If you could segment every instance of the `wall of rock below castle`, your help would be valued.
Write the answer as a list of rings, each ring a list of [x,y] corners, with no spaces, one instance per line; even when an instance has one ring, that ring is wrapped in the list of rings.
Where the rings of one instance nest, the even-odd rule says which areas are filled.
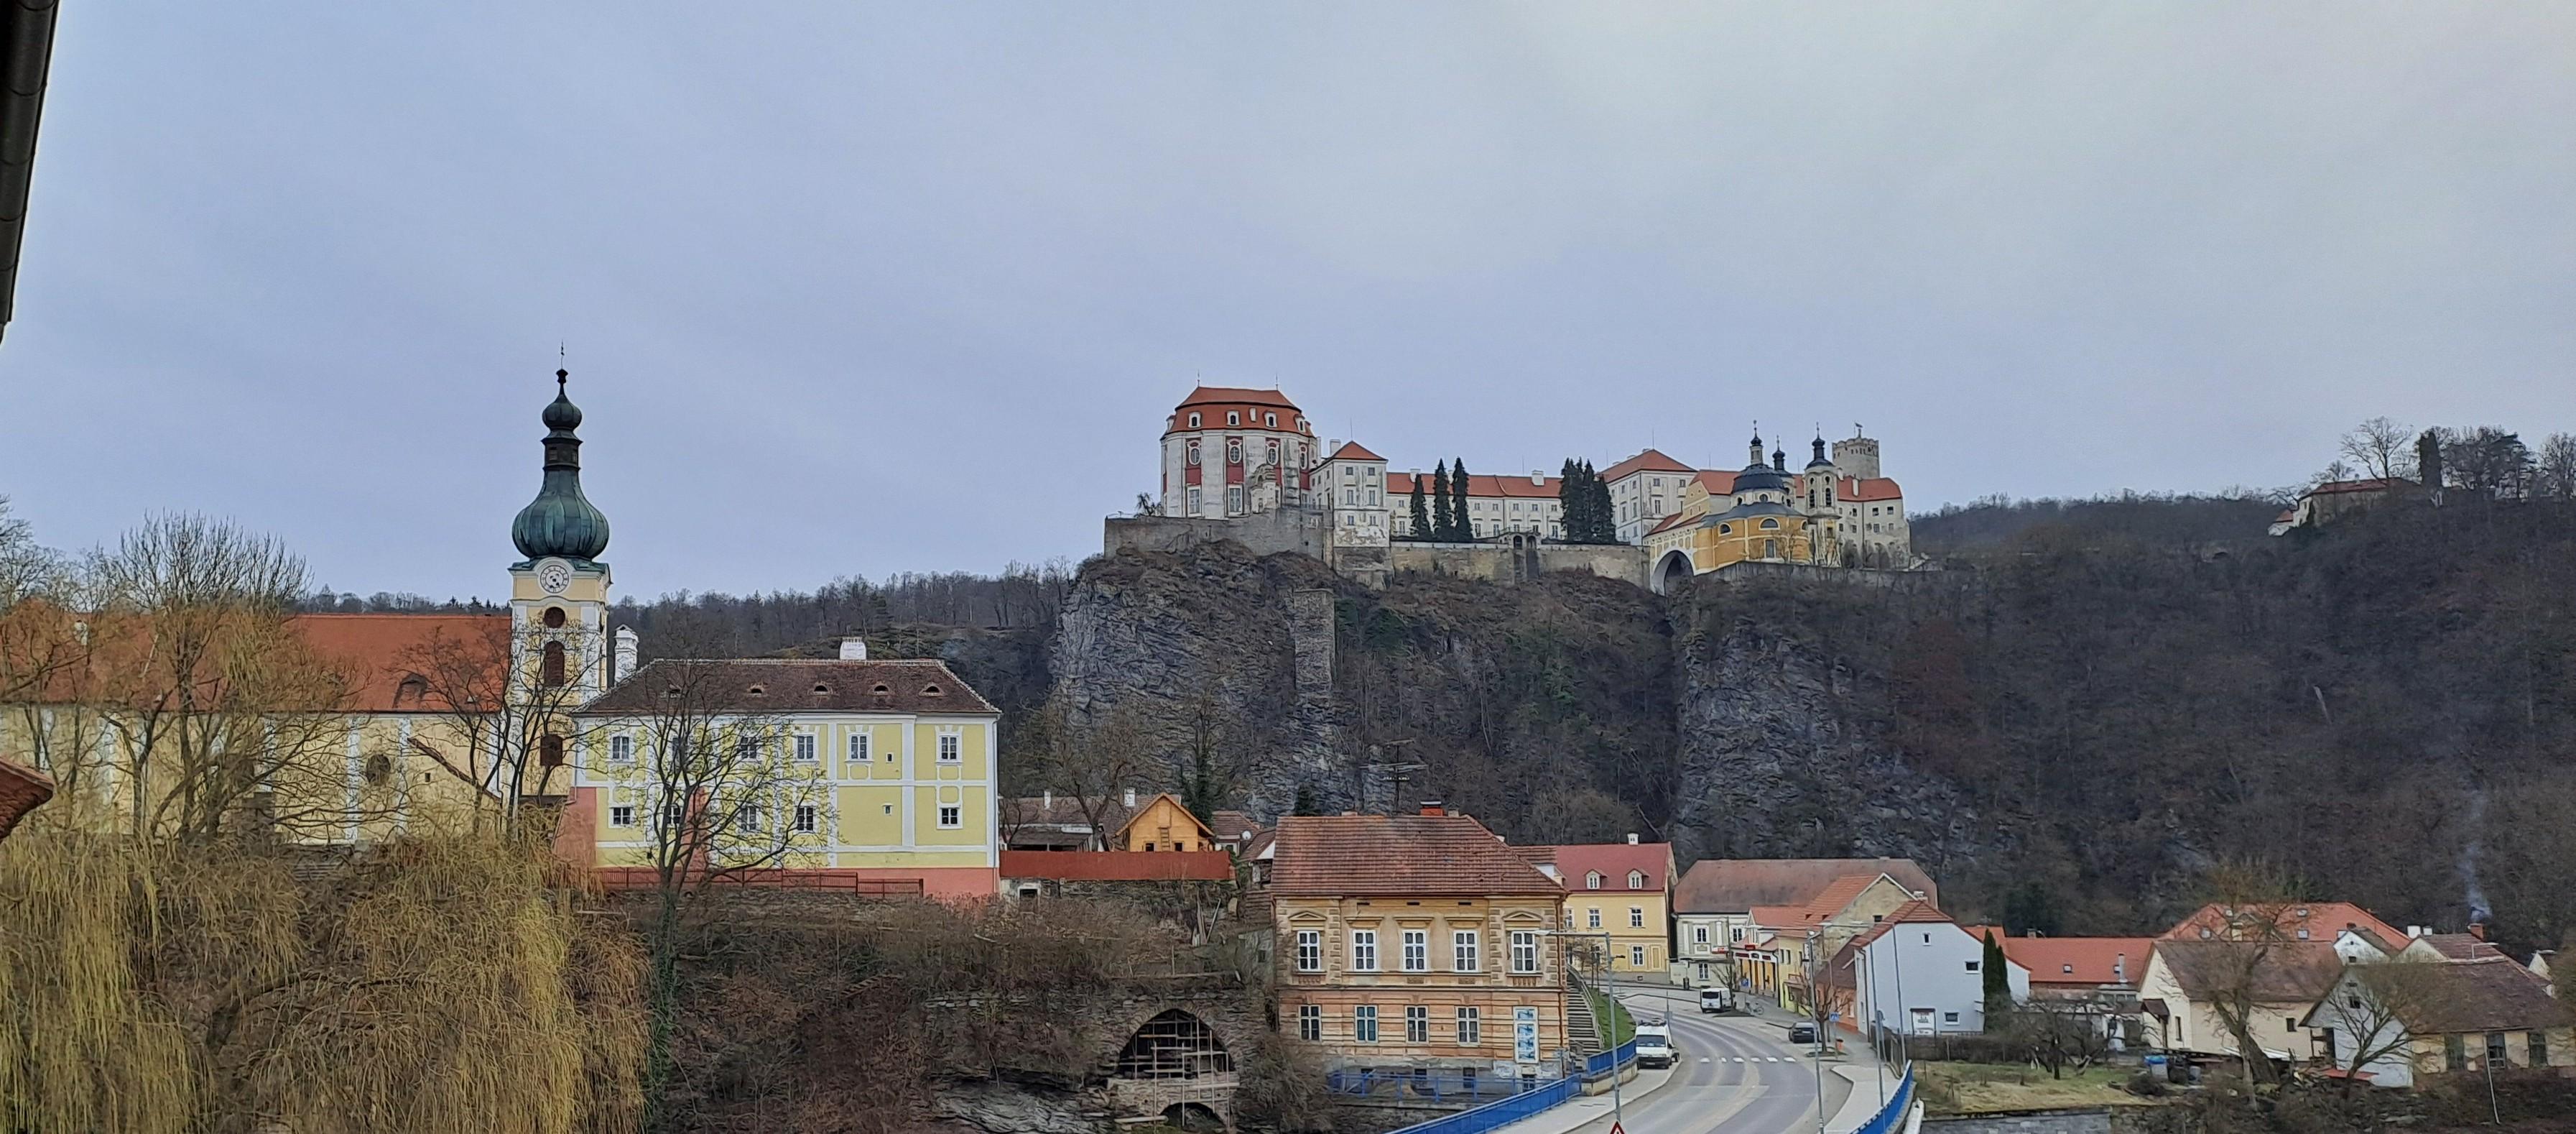
[[[1443,575],[1502,582],[1524,581],[1546,572],[1579,571],[1643,586],[1645,581],[1647,558],[1643,547],[1620,544],[1588,545],[1537,543],[1520,547],[1491,543],[1446,543],[1398,541],[1389,548],[1388,559],[1392,571]]]

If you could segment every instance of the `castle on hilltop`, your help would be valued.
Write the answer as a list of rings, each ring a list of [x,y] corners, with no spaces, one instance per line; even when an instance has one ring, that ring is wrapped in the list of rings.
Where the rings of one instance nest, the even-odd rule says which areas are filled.
[[[1166,549],[1225,538],[1264,553],[1301,551],[1375,586],[1393,571],[1414,570],[1491,577],[1523,577],[1545,570],[1582,569],[1664,591],[1693,577],[1747,562],[1829,568],[1901,569],[1914,563],[1901,488],[1881,473],[1879,442],[1860,433],[1828,446],[1818,435],[1810,463],[1793,473],[1777,448],[1766,459],[1758,433],[1741,469],[1697,469],[1650,447],[1597,473],[1613,512],[1615,543],[1568,543],[1563,478],[1544,473],[1465,475],[1459,520],[1468,538],[1435,541],[1415,529],[1409,499],[1435,482],[1420,470],[1390,471],[1388,460],[1356,441],[1318,440],[1308,416],[1277,389],[1199,386],[1168,414],[1160,440],[1160,494],[1141,498],[1137,515],[1108,520],[1104,547]]]

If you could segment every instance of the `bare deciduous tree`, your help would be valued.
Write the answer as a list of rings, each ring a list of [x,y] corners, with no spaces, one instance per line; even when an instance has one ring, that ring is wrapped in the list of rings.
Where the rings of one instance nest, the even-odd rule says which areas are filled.
[[[1052,791],[1072,799],[1092,833],[1093,849],[1102,849],[1110,830],[1109,822],[1126,790],[1146,782],[1152,762],[1149,746],[1132,710],[1123,705],[1096,721],[1076,725],[1071,708],[1060,695],[1052,698],[1036,713],[1032,726],[1039,734],[1035,748],[1043,765],[1041,782]]]
[[[2311,1021],[2327,1029],[2332,1046],[2329,1055],[2334,1066],[2345,1073],[2346,1090],[2372,1064],[2394,1057],[2408,1056],[2413,1041],[2404,1021],[2431,1006],[2439,995],[2435,978],[2441,974],[2431,964],[2408,961],[2389,961],[2347,966],[2333,988],[2321,1002]]]
[[[456,715],[453,752],[433,738],[414,736],[411,746],[477,788],[496,809],[505,831],[519,831],[524,800],[554,793],[571,780],[570,754],[583,750],[586,724],[572,712],[601,689],[582,675],[599,674],[606,647],[603,633],[578,625],[550,627],[535,623],[515,629],[497,623],[489,631],[453,636],[439,630],[402,654],[396,663],[418,679],[422,707]]]
[[[2383,479],[2410,478],[2415,474],[2413,455],[2414,433],[2410,427],[2401,425],[2384,416],[2364,420],[2341,437],[2339,448],[2342,457],[2364,476]]]

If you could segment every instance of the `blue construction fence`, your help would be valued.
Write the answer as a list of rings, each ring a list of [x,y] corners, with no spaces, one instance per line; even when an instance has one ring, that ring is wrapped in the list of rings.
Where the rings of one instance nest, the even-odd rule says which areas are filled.
[[[1853,1130],[1850,1134],[1890,1134],[1904,1129],[1911,1109],[1916,1079],[1914,1069],[1909,1065],[1900,1079],[1899,1083],[1886,1104],[1866,1122]]]
[[[1327,1089],[1340,1095],[1446,1102],[1478,1103],[1517,1096],[1544,1086],[1541,1080],[1479,1072],[1472,1068],[1400,1068],[1392,1069],[1341,1069],[1327,1073]]]
[[[1613,1049],[1587,1057],[1582,1073],[1538,1083],[1513,1095],[1466,1110],[1399,1129],[1390,1134],[1481,1134],[1542,1112],[1576,1097],[1584,1084],[1611,1074],[1614,1067],[1625,1067],[1634,1064],[1634,1040]]]

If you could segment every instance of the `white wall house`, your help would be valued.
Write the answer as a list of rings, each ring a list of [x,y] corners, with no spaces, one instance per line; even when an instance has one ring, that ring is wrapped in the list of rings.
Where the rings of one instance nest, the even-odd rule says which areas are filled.
[[[1984,942],[1929,905],[1913,901],[1854,939],[1835,963],[1834,978],[1858,989],[1853,1011],[1863,1032],[1871,1025],[1917,1035],[1983,1032],[1984,1028]],[[2016,1001],[2029,997],[2029,972],[2007,960],[2007,986]]]

